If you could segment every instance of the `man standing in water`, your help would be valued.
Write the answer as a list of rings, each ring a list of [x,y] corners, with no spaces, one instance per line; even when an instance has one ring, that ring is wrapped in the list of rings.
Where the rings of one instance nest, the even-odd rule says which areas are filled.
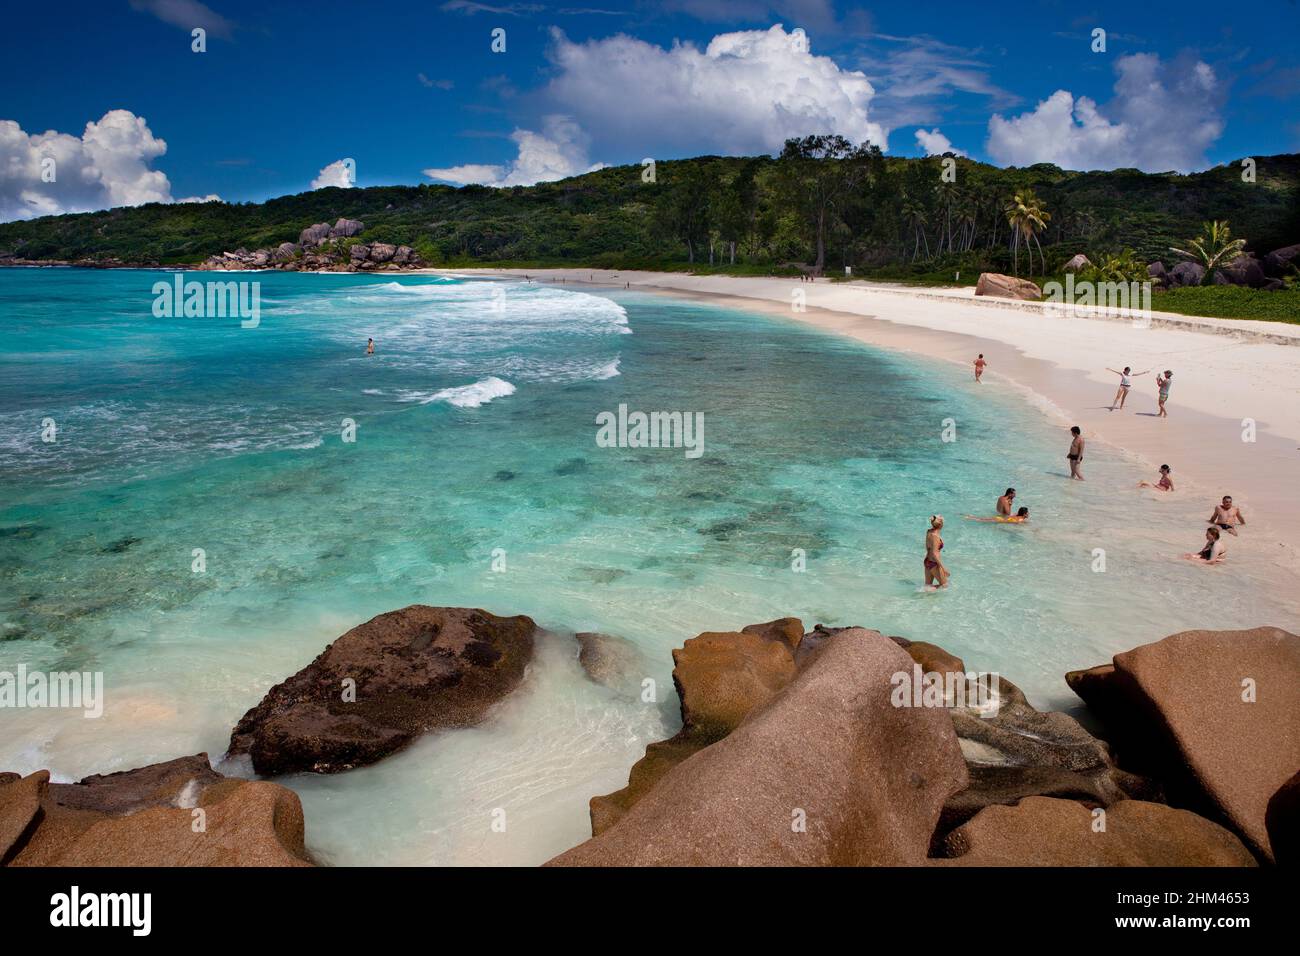
[[[1073,437],[1067,457],[1070,463],[1070,478],[1077,480],[1084,480],[1080,470],[1082,460],[1084,453],[1085,442],[1081,435],[1081,429],[1077,425],[1071,427],[1070,432]]]
[[[1003,496],[999,497],[996,504],[996,513],[1000,516],[1009,517],[1012,513],[1012,505],[1016,495],[1015,488],[1007,488]]]
[[[982,373],[987,363],[982,353],[980,353],[974,363],[975,380],[978,384],[981,380]]]
[[[373,338],[368,338],[368,342],[366,352],[367,355],[374,355],[374,345]]]

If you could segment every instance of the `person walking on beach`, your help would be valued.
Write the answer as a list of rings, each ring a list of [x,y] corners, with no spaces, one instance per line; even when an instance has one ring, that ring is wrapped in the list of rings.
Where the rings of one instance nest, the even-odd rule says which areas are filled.
[[[1145,480],[1139,482],[1137,488],[1152,488],[1163,491],[1174,491],[1174,486],[1171,477],[1171,471],[1170,466],[1166,464],[1162,464],[1159,469],[1159,476],[1158,481],[1153,483]]]
[[[1167,417],[1166,403],[1169,395],[1170,385],[1173,373],[1169,370],[1165,370],[1163,374],[1158,374],[1156,381],[1158,389],[1158,417]]]
[[[1206,528],[1206,545],[1202,550],[1196,553],[1184,553],[1183,558],[1191,560],[1201,560],[1209,564],[1216,564],[1222,562],[1226,555],[1227,551],[1220,539],[1220,530],[1215,527]]]
[[[1216,505],[1208,522],[1212,525],[1235,536],[1239,535],[1236,529],[1237,525],[1245,526],[1246,522],[1240,508],[1234,505],[1232,496],[1224,496],[1220,504]]]
[[[1000,516],[1010,516],[1012,513],[1012,505],[1016,495],[1015,488],[1007,488],[1004,494],[997,499],[996,506],[996,513]]]
[[[1081,435],[1081,429],[1077,425],[1070,428],[1072,439],[1067,458],[1070,463],[1070,478],[1077,480],[1085,480],[1080,469],[1084,453],[1085,442]]]
[[[981,380],[982,373],[987,363],[982,353],[980,353],[974,363],[975,380],[978,384]]]
[[[940,533],[945,521],[941,515],[932,515],[930,519],[930,527],[926,534],[925,545],[926,550],[924,562],[925,578],[926,589],[935,590],[947,587],[950,574],[943,562],[941,554],[944,544]]]
[[[366,352],[367,355],[374,355],[374,345],[373,338],[368,338],[368,342]]]
[[[1108,368],[1106,370],[1120,376],[1120,382],[1115,396],[1110,407],[1112,411],[1118,407],[1122,411],[1128,393],[1131,386],[1133,377],[1148,374],[1150,370],[1139,373],[1133,373],[1130,366],[1125,366],[1122,372]]]

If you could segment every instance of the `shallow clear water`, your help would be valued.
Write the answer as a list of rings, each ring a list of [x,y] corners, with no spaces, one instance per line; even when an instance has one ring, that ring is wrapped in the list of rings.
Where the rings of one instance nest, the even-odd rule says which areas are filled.
[[[1143,470],[1094,444],[1085,485],[1064,481],[1065,432],[1019,398],[945,365],[892,355],[780,319],[642,294],[413,277],[261,274],[262,317],[254,330],[233,319],[155,319],[151,312],[156,272],[0,271],[0,669],[103,670],[109,699],[101,720],[61,710],[0,710],[0,768],[72,778],[205,750],[218,759],[233,724],[270,686],[309,662],[333,637],[376,614],[415,602],[528,614],[548,629],[524,684],[477,728],[429,736],[376,766],[331,777],[285,778],[304,798],[310,847],[334,863],[538,863],[587,836],[587,798],[619,787],[647,742],[672,733],[676,720],[669,650],[695,634],[793,614],[812,624],[859,624],[944,645],[974,668],[1005,673],[1043,707],[1074,706],[1061,674],[1184,628],[1289,623],[1267,594],[1268,564],[1243,552],[1235,563],[1207,570],[1173,557],[1200,544],[1203,502],[1132,491]],[[692,460],[679,448],[598,448],[595,417],[623,403],[633,410],[704,413],[704,455]],[[573,630],[600,630],[636,641],[661,692],[654,705],[588,682],[577,662]],[[953,587],[939,595],[919,592],[927,516],[942,511]],[[1032,510],[1033,524],[1018,528],[962,522],[961,513],[987,514],[1008,484]],[[44,418],[57,422],[57,441],[41,441]],[[792,550],[806,552],[807,572],[792,571]],[[1106,549],[1106,572],[1094,572],[1093,548]],[[342,441],[343,419],[356,422],[356,442]],[[206,552],[206,572],[192,571],[194,548]],[[942,441],[945,419],[955,420],[957,441]]]

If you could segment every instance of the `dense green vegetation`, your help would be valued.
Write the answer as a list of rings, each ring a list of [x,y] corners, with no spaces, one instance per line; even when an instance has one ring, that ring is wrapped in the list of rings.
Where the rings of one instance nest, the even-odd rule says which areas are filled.
[[[833,136],[792,140],[778,157],[737,158],[707,157],[658,163],[651,182],[640,165],[611,168],[552,183],[502,189],[435,185],[322,189],[260,203],[158,204],[0,224],[0,251],[31,259],[107,259],[164,264],[189,264],[226,249],[267,247],[295,239],[310,224],[346,216],[366,223],[365,239],[411,245],[432,265],[589,265],[600,268],[705,268],[765,273],[821,264],[833,276],[851,265],[855,276],[902,279],[931,277],[973,282],[981,270],[1054,275],[1074,253],[1085,252],[1095,263],[1130,250],[1135,261],[1177,261],[1170,248],[1184,245],[1206,221],[1226,220],[1251,251],[1262,253],[1300,240],[1300,154],[1257,157],[1257,181],[1244,183],[1236,163],[1191,175],[1123,170],[1079,173],[1048,165],[1003,169],[955,157],[955,182],[943,181],[944,158],[888,159],[873,148],[855,148]]]
[[[1238,319],[1249,319],[1300,323],[1300,288],[1295,287],[1271,292],[1264,292],[1236,286],[1215,285],[1184,287],[1156,293],[1153,297],[1152,310],[1184,315]]]

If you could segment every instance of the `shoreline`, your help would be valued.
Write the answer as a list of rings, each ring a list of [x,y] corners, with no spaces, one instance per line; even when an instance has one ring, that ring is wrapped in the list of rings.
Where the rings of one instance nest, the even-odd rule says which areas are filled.
[[[784,279],[578,269],[524,271],[426,269],[408,274],[525,278],[618,291],[641,291],[762,312],[890,350],[969,367],[981,351],[989,361],[982,386],[1011,385],[1060,425],[1080,424],[1087,439],[1113,448],[1147,466],[1133,473],[1133,487],[1114,489],[1117,495],[1136,490],[1138,480],[1153,480],[1158,464],[1171,464],[1179,500],[1208,514],[1222,495],[1231,494],[1248,521],[1240,540],[1277,548],[1277,560],[1292,573],[1300,573],[1300,509],[1294,508],[1294,490],[1300,479],[1300,349],[1256,336],[1249,327],[1230,340],[1217,328],[1208,333],[1194,326],[1228,320],[1195,319],[1185,324],[1154,317],[1150,328],[1139,328],[1122,319],[1047,316],[1037,304],[1010,300],[981,300],[939,289],[884,288],[865,282],[810,284]],[[1152,374],[1136,378],[1124,411],[1107,411],[1117,380],[1104,368],[1128,364]],[[1155,419],[1155,372],[1168,367],[1176,370],[1167,419]],[[804,290],[808,309],[798,313],[788,304],[793,290]],[[1140,516],[1142,500],[1117,498],[1117,506]],[[1243,418],[1256,419],[1254,442],[1243,441]],[[1189,525],[1189,549],[1206,525]],[[1069,437],[1062,431],[1061,462],[1062,469]]]

